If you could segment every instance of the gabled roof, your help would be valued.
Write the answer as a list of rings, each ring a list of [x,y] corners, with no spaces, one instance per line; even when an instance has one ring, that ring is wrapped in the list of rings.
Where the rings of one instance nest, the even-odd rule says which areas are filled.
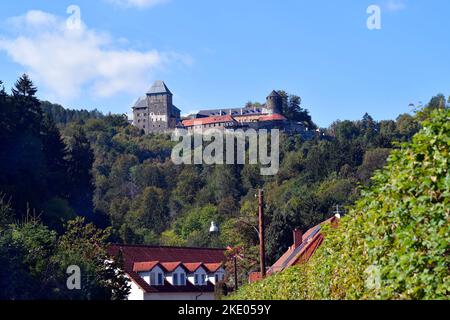
[[[133,271],[136,272],[145,272],[153,270],[155,266],[160,265],[158,261],[153,261],[149,262],[138,262],[133,264]]]
[[[221,268],[222,266],[223,268],[223,264],[219,263],[206,263],[205,266],[210,272],[215,272]]]
[[[279,93],[277,91],[273,90],[269,95],[268,97],[281,97]]]
[[[214,109],[200,110],[196,115],[200,117],[208,117],[215,116],[228,115],[237,116],[242,114],[243,115],[253,115],[262,114],[263,108],[263,106],[257,108],[255,107],[230,108]]]
[[[148,90],[147,95],[160,94],[168,94],[172,95],[171,91],[168,88],[164,82],[165,81],[158,80],[156,81],[155,81],[151,88]]]
[[[147,100],[147,99],[144,95],[143,97],[139,97],[137,101],[135,103],[133,107],[133,109],[146,108],[148,107]]]
[[[180,266],[186,270],[186,268],[182,263],[181,261],[176,261],[178,262],[165,262],[161,263],[162,267],[168,272],[172,272],[174,271]]]
[[[199,262],[195,262],[197,263],[184,263],[185,268],[190,272],[194,272],[198,270],[200,267],[204,267],[203,263]]]
[[[158,265],[169,273],[181,267],[188,271],[195,269],[198,266],[203,266],[212,273],[220,268],[226,260],[225,253],[226,249],[195,248],[183,247],[148,246],[142,245],[123,245],[117,244],[109,246],[108,250],[109,256],[116,257],[121,253],[124,265],[124,270],[131,280],[145,292],[149,293],[156,292],[214,292],[214,285],[208,281],[206,286],[196,286],[187,281],[185,286],[175,286],[166,281],[163,286],[153,286],[147,283],[137,272],[149,271]]]
[[[113,244],[108,249],[108,253],[113,257],[121,253],[124,264],[125,272],[132,271],[135,263],[143,262],[145,263],[158,261],[163,267],[165,263],[172,263],[176,262],[187,263],[197,263],[201,262],[204,264],[221,264],[226,260],[225,253],[226,249],[201,248],[179,247],[153,246],[139,245],[133,245]]]
[[[308,261],[322,243],[324,239],[323,235],[320,231],[323,224],[331,223],[335,223],[338,219],[335,215],[333,217],[310,229],[302,235],[302,243],[298,247],[292,246],[275,262],[269,270],[269,273],[279,272],[289,267],[299,263]]]

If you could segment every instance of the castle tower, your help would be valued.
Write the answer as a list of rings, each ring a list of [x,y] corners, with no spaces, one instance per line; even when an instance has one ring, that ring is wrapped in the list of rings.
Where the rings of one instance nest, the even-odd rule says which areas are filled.
[[[173,95],[166,85],[163,81],[158,80],[153,84],[144,97],[140,98],[133,108],[134,114],[134,123],[138,128],[142,129],[147,133],[152,133],[165,132],[176,127],[180,117],[180,110],[173,105],[172,100]]]
[[[266,104],[265,108],[268,114],[281,114],[282,112],[282,98],[274,89],[266,99]]]

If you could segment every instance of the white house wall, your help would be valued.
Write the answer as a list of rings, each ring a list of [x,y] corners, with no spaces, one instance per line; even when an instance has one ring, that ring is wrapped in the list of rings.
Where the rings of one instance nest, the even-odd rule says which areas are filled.
[[[130,292],[128,296],[128,300],[136,300],[140,301],[145,299],[144,297],[144,293],[142,289],[132,281],[129,281],[129,286],[130,284],[131,288]]]
[[[199,300],[214,300],[214,293],[212,292],[204,293],[202,294],[198,292],[187,292],[185,293],[146,293],[144,296],[144,300]]]

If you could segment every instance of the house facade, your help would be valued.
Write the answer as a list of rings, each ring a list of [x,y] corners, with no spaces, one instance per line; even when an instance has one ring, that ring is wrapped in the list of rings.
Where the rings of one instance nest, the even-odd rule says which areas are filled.
[[[186,248],[180,247],[142,246],[134,245],[111,245],[108,251],[112,258],[121,256],[124,263],[124,270],[128,278],[131,290],[127,300],[214,300],[215,284],[225,280],[226,272],[224,267],[225,255],[225,249]]]

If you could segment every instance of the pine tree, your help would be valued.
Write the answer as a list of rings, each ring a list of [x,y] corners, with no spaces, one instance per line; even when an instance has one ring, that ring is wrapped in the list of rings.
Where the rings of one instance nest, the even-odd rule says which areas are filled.
[[[69,150],[67,158],[68,166],[68,178],[70,187],[69,194],[69,202],[79,215],[89,217],[93,211],[93,195],[94,189],[92,173],[91,173],[94,160],[94,155],[89,141],[84,131],[79,127],[74,134],[70,142]]]
[[[0,80],[0,99],[4,99],[6,97],[6,93],[5,89],[3,85],[3,81]]]
[[[67,185],[66,181],[67,165],[65,158],[67,154],[66,146],[61,137],[60,133],[53,120],[49,115],[45,115],[42,124],[41,136],[47,171],[47,183],[49,192],[51,195],[66,196]]]
[[[21,132],[28,131],[38,135],[40,131],[40,126],[42,119],[42,112],[39,101],[36,97],[37,89],[28,76],[29,75],[23,74],[16,82],[14,88],[12,88],[13,97],[16,104],[15,108],[16,116],[19,120],[19,128]]]

